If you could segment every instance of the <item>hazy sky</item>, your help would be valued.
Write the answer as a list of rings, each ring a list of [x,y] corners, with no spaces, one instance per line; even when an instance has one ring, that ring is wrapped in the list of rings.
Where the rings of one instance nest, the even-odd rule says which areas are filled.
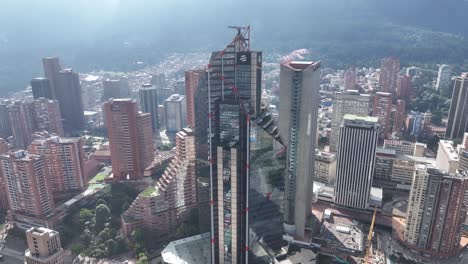
[[[0,0],[0,85],[0,90],[9,89],[15,90],[27,83],[29,78],[42,74],[40,59],[45,56],[60,56],[66,65],[82,70],[115,66],[118,70],[134,58],[149,58],[153,60],[166,53],[202,50],[207,51],[221,48],[231,37],[233,32],[227,29],[227,25],[252,25],[253,48],[267,51],[274,49],[284,52],[306,47],[307,43],[318,42],[323,46],[329,42],[368,41],[361,37],[374,26],[389,23],[451,33],[468,36],[468,23],[466,19],[467,1],[460,0],[193,0]]]

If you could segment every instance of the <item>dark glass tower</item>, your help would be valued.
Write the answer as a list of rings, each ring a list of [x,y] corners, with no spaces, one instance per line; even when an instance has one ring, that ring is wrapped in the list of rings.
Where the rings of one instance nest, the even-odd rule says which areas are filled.
[[[50,99],[53,99],[52,90],[50,83],[50,82],[47,78],[39,77],[31,80],[31,83],[32,91],[34,99],[37,99],[42,97]]]
[[[208,144],[206,149],[202,142],[197,144],[197,154],[208,153],[207,163],[210,187],[210,208],[212,256],[212,263],[271,263],[282,245],[285,159],[276,155],[283,146],[276,124],[269,114],[261,109],[261,75],[262,53],[250,51],[249,28],[233,27],[238,30],[238,34],[225,50],[212,53],[206,76],[206,89],[197,89],[201,93],[196,95],[196,118],[202,121],[196,120],[196,134]],[[204,157],[196,157],[200,164]]]
[[[283,242],[282,238],[283,230],[284,177],[285,169],[285,153],[279,156],[275,155],[281,147],[279,134],[270,132],[277,130],[276,124],[266,112],[262,112],[251,121],[249,115],[244,111],[243,102],[227,99],[216,103],[216,114],[215,135],[212,141],[212,184],[215,197],[213,214],[215,263],[269,263],[278,254]]]

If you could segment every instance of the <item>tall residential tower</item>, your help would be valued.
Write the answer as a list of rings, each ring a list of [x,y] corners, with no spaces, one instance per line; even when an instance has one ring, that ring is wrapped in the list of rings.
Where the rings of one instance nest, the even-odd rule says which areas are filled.
[[[113,179],[117,181],[131,180],[140,179],[143,175],[145,168],[150,165],[154,158],[151,123],[150,114],[143,114],[138,112],[138,107],[135,100],[127,99],[114,99],[103,104],[103,112],[105,117],[105,121],[108,131],[111,154]]]

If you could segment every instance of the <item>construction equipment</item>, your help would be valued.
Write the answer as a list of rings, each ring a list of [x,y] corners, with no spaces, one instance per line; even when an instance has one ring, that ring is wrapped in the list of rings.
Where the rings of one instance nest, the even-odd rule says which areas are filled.
[[[375,206],[371,223],[367,239],[366,249],[366,253],[364,258],[366,264],[371,264],[370,259],[371,255],[370,250],[371,244],[372,242],[373,232],[375,221],[377,210],[377,206]]]

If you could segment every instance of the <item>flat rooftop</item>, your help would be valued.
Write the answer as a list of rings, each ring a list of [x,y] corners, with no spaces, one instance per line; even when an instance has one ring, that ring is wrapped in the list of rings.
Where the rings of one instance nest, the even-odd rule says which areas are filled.
[[[346,114],[343,119],[345,120],[352,121],[360,121],[376,123],[378,122],[378,118],[377,117],[367,116],[360,116],[356,115]]]
[[[447,155],[450,161],[451,160],[455,160],[453,161],[459,160],[459,158],[457,150],[454,148],[453,143],[452,141],[446,140],[440,140],[439,143],[440,146],[442,146],[442,149],[439,149],[439,151],[443,150]]]

